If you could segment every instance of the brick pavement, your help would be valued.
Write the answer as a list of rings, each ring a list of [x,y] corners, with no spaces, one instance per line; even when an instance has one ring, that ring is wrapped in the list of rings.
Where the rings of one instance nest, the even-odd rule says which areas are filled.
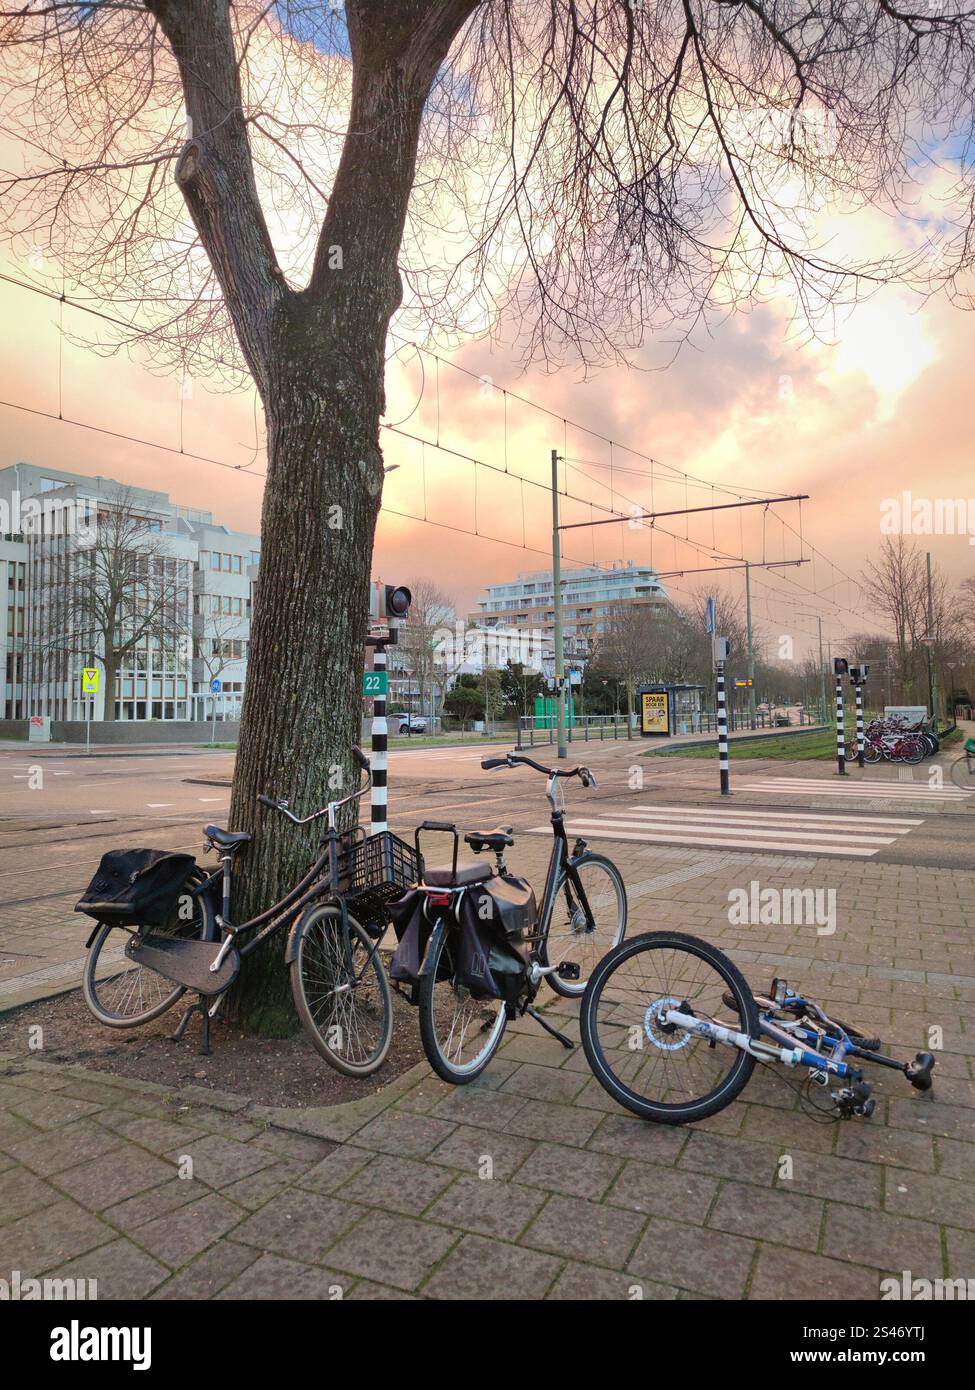
[[[201,1298],[819,1298],[877,1298],[883,1275],[975,1278],[975,951],[975,873],[763,855],[706,854],[617,843],[606,847],[624,871],[631,897],[630,933],[668,925],[699,933],[726,948],[757,987],[779,972],[909,1056],[926,1045],[931,1024],[944,1029],[933,1096],[918,1095],[896,1074],[876,1073],[877,1110],[871,1121],[822,1124],[799,1112],[795,1095],[771,1076],[757,1072],[739,1100],[709,1121],[679,1129],[651,1126],[619,1110],[591,1077],[581,1050],[568,1054],[527,1019],[511,1026],[500,1054],[482,1080],[467,1088],[449,1088],[420,1066],[374,1096],[329,1110],[277,1111],[193,1087],[179,1092],[34,1060],[0,1063],[0,1271],[97,1278],[100,1297]],[[765,887],[835,887],[839,920],[835,936],[817,936],[814,927],[731,926],[726,894],[755,878]],[[548,846],[521,838],[518,865],[538,877]],[[577,1032],[572,1004],[554,1000],[548,1010]],[[792,1157],[792,1178],[779,1176],[782,1155]],[[184,1157],[193,1159],[193,1177],[178,1176]]]

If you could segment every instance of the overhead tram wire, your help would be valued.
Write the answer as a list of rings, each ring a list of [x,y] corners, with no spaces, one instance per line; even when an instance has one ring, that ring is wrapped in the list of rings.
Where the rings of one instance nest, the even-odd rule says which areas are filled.
[[[726,493],[741,500],[749,493],[759,493],[757,497],[748,500],[765,501],[772,505],[784,495],[775,493],[760,493],[758,489],[737,485],[716,484],[711,481],[698,478],[607,436],[577,421],[572,420],[505,387],[499,387],[507,410],[507,397],[562,422],[564,435],[569,426],[609,444],[612,458],[609,464],[595,460],[586,460],[587,466],[610,467],[612,473],[617,472],[645,478],[653,491],[654,482],[666,484],[683,482],[687,486],[699,487]],[[434,358],[438,364],[437,384],[438,416],[437,441],[431,441],[392,425],[381,427],[425,446],[432,447],[469,462],[475,469],[479,466],[519,481],[523,496],[525,484],[549,491],[548,485],[512,472],[506,466],[502,468],[449,448],[440,442],[440,410],[439,365],[445,365],[474,380],[481,380],[477,373],[395,333],[390,336]],[[172,447],[123,432],[110,430],[49,412],[7,401],[0,400],[0,405],[32,414],[36,416],[55,420],[114,438],[170,453],[262,479],[266,479],[266,474],[253,471],[253,461],[249,464],[234,464],[208,456]],[[66,305],[130,332],[135,329],[136,325],[75,298],[55,291],[0,271],[0,281],[42,296],[58,303],[61,309]],[[806,538],[802,530],[798,531],[783,518],[773,513],[781,524],[800,540],[800,547],[805,545],[824,562],[843,575],[844,579],[859,588],[857,581],[847,574]],[[615,452],[618,448],[652,465],[650,472],[627,468],[616,460]],[[591,508],[595,507],[604,512],[616,512],[615,508],[588,498],[579,498],[565,490],[566,498]],[[395,514],[433,525],[443,525],[432,521],[427,517],[417,517],[410,513],[394,513],[391,509],[383,508]],[[817,597],[817,592],[796,584],[807,595]],[[654,469],[665,469],[670,476],[662,477],[654,473]],[[673,537],[701,548],[699,544],[686,537]],[[523,544],[519,548],[539,553],[545,553]],[[463,534],[477,536],[479,532],[462,530]],[[654,527],[665,535],[672,535],[661,527]],[[574,563],[587,563],[567,556]],[[590,482],[599,482],[583,472]],[[563,455],[567,464],[572,457]],[[505,438],[505,449],[507,454],[507,432]],[[498,539],[496,543],[510,544]],[[856,612],[851,608],[846,609],[850,612]],[[444,529],[463,529],[448,527]]]

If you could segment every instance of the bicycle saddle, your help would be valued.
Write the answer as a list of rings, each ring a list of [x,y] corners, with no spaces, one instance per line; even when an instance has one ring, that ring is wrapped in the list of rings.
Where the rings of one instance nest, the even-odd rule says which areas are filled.
[[[223,848],[235,849],[241,845],[248,842],[252,839],[252,834],[245,832],[231,832],[212,825],[205,828],[204,833],[210,841]]]
[[[455,875],[451,867],[428,869],[424,873],[423,882],[430,887],[457,887],[468,886],[487,880],[492,876],[489,864],[473,864],[465,866],[458,866]]]
[[[492,852],[497,853],[505,847],[513,845],[512,826],[499,826],[492,830],[486,831],[472,831],[465,834],[464,838],[466,843],[477,853],[488,847]]]

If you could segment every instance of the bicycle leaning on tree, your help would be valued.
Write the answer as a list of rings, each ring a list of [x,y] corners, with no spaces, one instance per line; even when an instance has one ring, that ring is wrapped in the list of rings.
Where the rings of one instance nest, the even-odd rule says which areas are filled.
[[[242,961],[287,925],[290,929],[285,952],[296,1011],[311,1042],[328,1064],[345,1075],[360,1076],[376,1071],[388,1054],[393,1027],[391,990],[378,949],[387,924],[385,905],[415,881],[420,867],[411,848],[388,831],[367,837],[361,826],[341,834],[337,827],[341,808],[357,803],[372,784],[368,760],[358,747],[353,754],[366,779],[356,790],[301,819],[284,800],[258,795],[257,802],[300,827],[326,820],[318,853],[302,877],[280,900],[245,922],[233,923],[230,913],[235,857],[253,837],[211,825],[203,830],[207,847],[218,852],[221,868],[210,872],[189,855],[153,850],[114,851],[107,854],[76,909],[95,918],[83,978],[84,998],[95,1018],[108,1027],[129,1028],[150,1022],[171,1008],[189,990],[198,997],[185,1011],[174,1038],[181,1039],[194,1012],[203,1022],[202,1052],[209,1053],[209,1025],[238,976]]]

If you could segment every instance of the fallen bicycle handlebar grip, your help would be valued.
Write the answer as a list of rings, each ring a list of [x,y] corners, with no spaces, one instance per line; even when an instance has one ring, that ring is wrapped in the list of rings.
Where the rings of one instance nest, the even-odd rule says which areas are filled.
[[[480,765],[483,770],[490,770],[499,767],[504,767],[509,766],[508,762],[506,758],[490,758],[482,760]]]

